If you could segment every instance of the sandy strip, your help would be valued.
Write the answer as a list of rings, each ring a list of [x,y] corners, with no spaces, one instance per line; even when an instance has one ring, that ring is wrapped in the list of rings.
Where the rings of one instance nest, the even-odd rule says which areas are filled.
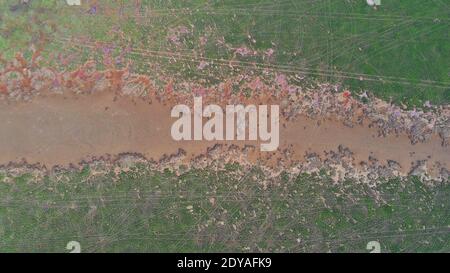
[[[163,156],[175,153],[180,147],[187,152],[188,157],[200,155],[218,142],[198,141],[186,141],[178,142],[171,139],[170,128],[175,119],[170,117],[171,106],[155,102],[151,104],[145,101],[128,97],[119,97],[115,99],[113,94],[105,92],[100,94],[72,96],[58,95],[40,96],[29,102],[0,103],[0,118],[2,122],[0,129],[0,165],[25,160],[31,164],[40,163],[50,167],[56,165],[66,165],[95,157],[129,152],[143,154],[146,158],[157,160]],[[434,136],[429,142],[412,145],[406,135],[382,137],[377,137],[376,130],[365,126],[345,127],[340,121],[326,120],[317,125],[317,121],[304,117],[299,117],[296,121],[283,122],[285,126],[280,126],[280,151],[290,147],[294,152],[292,160],[302,161],[306,152],[315,152],[322,156],[324,151],[336,150],[339,145],[347,146],[354,154],[356,165],[372,156],[384,163],[388,160],[394,160],[401,164],[403,171],[408,172],[413,162],[427,159],[429,165],[439,161],[447,169],[450,161],[450,147],[442,147],[440,137]],[[257,152],[251,160],[266,160],[269,164],[276,161],[277,153]],[[227,142],[227,144],[258,144],[254,142]]]

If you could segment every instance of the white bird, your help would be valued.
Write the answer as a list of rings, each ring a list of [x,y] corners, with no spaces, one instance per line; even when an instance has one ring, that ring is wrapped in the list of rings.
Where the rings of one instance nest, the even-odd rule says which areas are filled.
[[[363,98],[367,99],[368,98],[367,91],[364,91],[362,94],[358,95],[361,99]]]

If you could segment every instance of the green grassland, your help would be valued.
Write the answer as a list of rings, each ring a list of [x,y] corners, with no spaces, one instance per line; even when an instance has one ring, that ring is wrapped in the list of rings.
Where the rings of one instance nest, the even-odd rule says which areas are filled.
[[[192,170],[178,176],[168,170],[161,172],[152,171],[144,165],[138,165],[116,177],[113,172],[95,177],[89,168],[50,176],[38,181],[27,175],[11,178],[8,183],[0,183],[2,195],[0,210],[0,250],[8,252],[19,251],[70,252],[64,248],[69,241],[79,241],[83,252],[121,252],[125,251],[178,252],[268,251],[275,252],[368,252],[365,247],[369,241],[379,241],[382,252],[446,252],[450,250],[449,184],[428,187],[413,177],[407,183],[396,180],[384,181],[374,188],[350,180],[336,186],[325,175],[302,175],[291,177],[286,174],[275,177],[265,189],[260,182],[266,180],[257,167],[244,172],[239,165],[230,165],[223,171]]]
[[[207,60],[229,60],[234,53],[217,45],[217,40],[222,39],[232,48],[245,47],[260,52],[273,48],[274,54],[270,60],[252,56],[240,59],[245,62],[256,63],[262,68],[268,68],[285,74],[296,73],[322,81],[341,82],[355,91],[368,90],[381,97],[410,105],[421,105],[427,100],[437,103],[448,103],[450,99],[450,65],[449,20],[450,6],[444,1],[431,1],[407,0],[385,1],[376,10],[366,4],[364,0],[331,1],[327,0],[312,1],[306,0],[234,0],[220,1],[216,0],[172,1],[142,0],[138,9],[134,5],[134,1],[100,1],[95,14],[88,13],[90,1],[84,1],[84,7],[69,7],[64,1],[52,0],[31,1],[29,6],[12,12],[10,6],[18,1],[8,0],[0,3],[0,48],[6,56],[12,56],[15,51],[27,48],[41,32],[48,34],[47,52],[68,51],[69,45],[60,43],[61,38],[90,38],[97,41],[108,41],[124,47],[124,42],[131,43],[135,49],[153,52],[150,56],[131,52],[127,57],[135,60],[135,69],[142,73],[148,73],[150,63],[160,62],[159,70],[171,66],[173,74],[180,73],[188,78],[211,80],[210,72],[196,71],[195,67],[202,57]],[[170,30],[181,26],[188,28],[191,33],[183,38],[180,46],[176,47],[167,40]],[[179,59],[176,65],[171,65],[164,59],[154,54],[163,51],[182,53],[189,57]],[[225,74],[226,67],[217,65],[216,81]],[[200,45],[199,39],[202,35],[208,38],[205,45]],[[111,33],[112,28],[122,33],[121,38]],[[256,69],[252,66],[243,69]]]

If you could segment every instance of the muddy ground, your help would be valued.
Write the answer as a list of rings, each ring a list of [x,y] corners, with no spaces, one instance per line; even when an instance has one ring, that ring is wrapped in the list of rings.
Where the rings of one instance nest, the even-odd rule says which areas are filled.
[[[125,96],[118,96],[111,92],[101,92],[87,95],[61,94],[51,94],[39,96],[28,102],[0,101],[0,116],[2,126],[0,132],[0,164],[4,165],[13,162],[26,162],[30,164],[40,163],[48,168],[55,166],[66,166],[99,157],[124,153],[140,153],[147,159],[158,160],[168,155],[175,154],[181,149],[186,152],[186,161],[205,153],[216,144],[236,145],[242,148],[247,144],[257,147],[245,155],[250,162],[258,162],[275,168],[282,158],[287,159],[291,164],[304,162],[307,154],[315,154],[322,158],[330,151],[336,151],[341,146],[352,152],[353,164],[358,167],[374,159],[383,164],[395,162],[401,173],[405,175],[412,172],[419,162],[425,162],[429,174],[436,175],[440,170],[449,168],[450,156],[450,147],[442,146],[440,137],[435,133],[427,142],[412,144],[406,134],[379,136],[376,128],[371,128],[364,122],[351,128],[332,118],[318,120],[302,116],[289,121],[282,118],[280,128],[280,145],[277,152],[259,152],[259,143],[250,141],[215,142],[211,141],[174,141],[170,134],[170,128],[176,119],[170,117],[170,110],[175,103],[167,102],[163,103]]]

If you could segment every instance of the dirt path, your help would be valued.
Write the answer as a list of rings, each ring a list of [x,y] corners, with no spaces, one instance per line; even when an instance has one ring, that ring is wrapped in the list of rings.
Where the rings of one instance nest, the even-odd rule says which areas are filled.
[[[66,165],[96,156],[111,155],[127,152],[135,152],[156,160],[165,154],[176,153],[180,147],[190,156],[200,155],[215,144],[214,142],[200,141],[175,142],[170,135],[170,128],[175,119],[170,117],[170,107],[155,102],[151,104],[145,101],[122,97],[115,100],[113,94],[103,93],[102,94],[66,97],[62,95],[56,95],[37,97],[31,102],[10,103],[0,102],[0,117],[2,124],[0,131],[0,164],[11,162],[19,162],[24,159],[29,163],[41,163],[49,167],[56,165]],[[295,121],[286,123],[286,127],[280,125],[280,150],[291,146],[295,152],[292,156],[293,160],[302,160],[306,152],[315,152],[321,155],[325,151],[336,150],[339,145],[347,146],[354,154],[356,163],[367,160],[371,155],[383,162],[394,160],[401,164],[403,171],[408,172],[413,161],[428,159],[428,163],[439,162],[448,168],[450,160],[450,148],[441,147],[439,136],[434,136],[429,142],[412,145],[406,135],[398,136],[378,137],[375,130],[364,126],[346,127],[337,121],[322,121],[319,127],[316,121],[301,116]],[[253,160],[268,158],[274,153],[257,154]],[[233,143],[243,145],[243,141]]]

